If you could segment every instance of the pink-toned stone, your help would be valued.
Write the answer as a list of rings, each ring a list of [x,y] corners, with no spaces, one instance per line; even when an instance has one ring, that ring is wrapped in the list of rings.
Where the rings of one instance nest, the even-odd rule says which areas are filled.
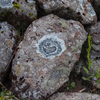
[[[39,5],[41,9],[39,10],[45,11],[43,12],[47,14],[50,13],[55,13],[53,14],[57,15],[62,18],[68,19],[72,19],[80,21],[82,24],[92,24],[96,22],[97,22],[97,17],[95,12],[90,2],[87,1],[89,0],[37,0]]]
[[[59,93],[55,94],[51,97],[47,100],[100,100],[100,95],[87,93]]]
[[[63,85],[63,84],[69,80],[69,76],[72,69],[73,69],[74,65],[79,59],[81,51],[82,45],[86,39],[87,35],[87,33],[84,29],[84,28],[79,22],[72,20],[67,21],[56,16],[52,14],[47,16],[46,16],[39,19],[35,21],[27,28],[23,41],[19,44],[18,48],[19,48],[17,52],[13,61],[12,68],[12,89],[15,94],[19,97],[21,98],[21,97],[28,100],[41,100],[50,95]]]
[[[20,27],[24,29],[25,28],[34,20],[37,19],[37,15],[36,2],[33,0],[0,0],[0,21],[5,20],[10,23],[14,26],[17,27],[15,26],[20,26],[16,28],[20,28]]]
[[[13,46],[15,45],[18,32],[15,30],[15,28],[6,22],[0,22],[0,78],[3,74],[2,73],[4,72],[7,65],[11,58],[13,51]]]

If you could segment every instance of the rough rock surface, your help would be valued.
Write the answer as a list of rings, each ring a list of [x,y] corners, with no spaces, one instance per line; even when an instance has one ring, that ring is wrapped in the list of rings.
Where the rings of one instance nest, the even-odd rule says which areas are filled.
[[[87,93],[58,93],[54,95],[50,98],[47,100],[100,100],[100,95]]]
[[[81,21],[82,24],[88,24],[95,23],[97,19],[96,14],[93,8],[92,7],[92,6],[88,0],[37,0],[39,4],[39,5],[44,12],[47,13],[47,14],[52,12],[57,15],[66,19],[68,19],[68,18],[77,20]]]
[[[97,73],[99,67],[100,70],[100,22],[99,22],[94,25],[90,27],[89,28],[88,33],[90,33],[92,37],[92,46],[90,54],[90,59],[93,60],[91,67],[92,74],[93,73]],[[93,80],[96,81],[97,81],[97,79],[95,76]],[[97,87],[100,88],[100,82]]]
[[[16,24],[20,24],[18,23],[21,22],[21,24],[26,25],[31,23],[29,22],[32,22],[35,18],[36,20],[37,14],[37,12],[35,2],[34,0],[0,0],[0,20],[4,20],[2,19],[6,20],[14,25]]]
[[[100,0],[91,0],[91,2],[94,8],[99,20],[100,20]]]
[[[19,48],[17,52],[13,61],[12,68],[12,89],[14,93],[20,97],[25,98],[28,100],[40,100],[45,99],[42,97],[46,97],[51,94],[64,84],[64,83],[68,81],[69,77],[69,75],[74,65],[79,59],[82,45],[86,39],[87,35],[87,33],[84,29],[82,25],[77,21],[75,21],[71,20],[67,21],[56,16],[52,14],[51,14],[35,21],[27,28],[23,41],[19,44],[18,48]]]
[[[89,33],[90,33],[92,41],[92,45],[90,53],[90,60],[94,60],[92,62],[92,64],[90,68],[90,74],[94,76],[95,72],[96,74],[99,68],[100,70],[100,22],[97,22],[95,25],[86,27],[86,31]],[[77,72],[78,73],[80,72],[84,75],[82,76],[88,77],[88,76],[84,70],[82,68],[83,66],[87,66],[86,62],[87,58],[87,55],[86,53],[84,57],[85,59],[86,60],[82,59],[82,56],[79,62],[75,65],[75,69]],[[93,77],[91,82],[94,84],[92,85],[94,85],[98,88],[100,88],[100,81],[97,86],[97,83],[96,85],[97,79],[96,77]],[[88,48],[88,43],[86,42],[84,46],[86,47],[84,47],[85,49]],[[85,52],[87,53],[87,51]]]
[[[0,22],[0,74],[4,71],[6,66],[10,59],[12,55],[13,49],[13,47],[15,43],[16,35],[17,37],[17,32],[14,27],[9,24],[6,22]]]
[[[9,96],[5,96],[1,98],[0,99],[3,100],[21,100],[15,97]]]

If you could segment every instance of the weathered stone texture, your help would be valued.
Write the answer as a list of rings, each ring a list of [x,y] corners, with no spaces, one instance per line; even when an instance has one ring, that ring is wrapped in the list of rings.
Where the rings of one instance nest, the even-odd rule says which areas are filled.
[[[53,13],[57,15],[66,19],[70,19],[68,18],[78,20],[83,24],[88,24],[95,23],[97,20],[96,14],[93,8],[92,7],[92,6],[88,0],[37,0],[39,4],[39,5],[43,11],[47,14],[52,12]]]
[[[68,81],[69,77],[69,75],[74,65],[79,59],[82,45],[86,39],[87,35],[87,33],[84,29],[84,28],[79,22],[71,20],[67,21],[56,16],[52,14],[51,14],[35,21],[27,28],[23,41],[19,44],[18,48],[19,48],[17,52],[13,61],[12,68],[12,77],[13,75],[12,82],[12,89],[14,93],[23,98],[27,98],[27,100],[41,100],[51,94],[64,84],[64,83]]]
[[[54,95],[50,98],[47,100],[100,100],[100,95],[87,93],[58,93]]]
[[[99,67],[100,70],[100,22],[99,22],[90,28],[90,32],[92,36],[92,49],[90,53],[90,59],[94,60],[93,61],[91,67],[91,71],[92,69],[93,73],[97,73]],[[96,80],[97,82],[97,78],[95,76],[93,80],[94,82],[93,81],[94,85]],[[99,84],[98,83],[97,87],[100,88],[100,81]]]
[[[5,96],[1,98],[0,99],[3,100],[21,100],[15,97],[9,96]]]
[[[91,68],[90,66],[90,71],[91,75],[93,75],[97,73],[98,69],[100,69],[100,22],[97,22],[96,24],[92,26],[86,27],[87,32],[90,33],[92,41],[92,45],[90,53],[90,60],[94,60],[92,62]],[[100,88],[100,81],[98,85],[96,84],[97,80],[97,79],[95,76],[92,81],[95,86],[97,85],[97,88]],[[82,72],[84,76],[86,73],[85,74],[83,70]],[[87,56],[84,57],[87,59]],[[84,47],[87,48],[89,47]],[[87,66],[86,64],[85,66]],[[86,60],[85,61],[86,63]]]
[[[30,23],[31,22],[37,18],[37,12],[35,2],[34,0],[0,0],[0,20],[4,20],[3,19],[8,21],[9,22],[14,25],[17,24],[19,25],[19,23],[23,25],[23,27],[29,25]]]
[[[97,64],[97,68],[99,65],[100,68],[100,64],[99,61],[100,63],[100,61],[97,60],[100,60],[100,26],[100,22],[96,23],[96,24],[92,26],[87,29],[88,33],[90,33],[92,37],[92,48],[90,49],[92,49],[90,53],[90,58],[95,61],[99,63],[99,64],[98,66]],[[94,66],[95,69],[96,67],[94,64],[95,68]]]
[[[0,74],[4,71],[6,66],[10,59],[12,55],[13,49],[13,47],[16,41],[15,40],[17,36],[17,32],[14,27],[9,24],[6,22],[0,22]]]

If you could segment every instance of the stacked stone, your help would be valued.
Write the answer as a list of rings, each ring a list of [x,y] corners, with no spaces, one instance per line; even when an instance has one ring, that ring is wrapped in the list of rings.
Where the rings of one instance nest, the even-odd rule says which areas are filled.
[[[77,65],[80,70],[84,65],[85,64],[82,57],[81,58],[80,57],[81,52],[82,46],[87,37],[87,34],[90,33],[92,37],[92,49],[90,53],[90,59],[93,60],[91,67],[91,70],[92,74],[97,72],[98,68],[98,65],[100,69],[100,22],[96,24],[97,20],[96,12],[98,16],[98,19],[100,19],[99,13],[99,9],[98,9],[100,4],[99,0],[95,0],[90,2],[87,0],[36,0],[1,0],[0,3],[0,21],[4,21],[5,20],[12,24],[12,26],[6,22],[1,22],[0,25],[0,74],[4,73],[6,69],[6,67],[8,63],[11,58],[13,52],[13,48],[16,42],[16,38],[18,33],[15,29],[13,26],[15,26],[16,28],[16,25],[19,32],[21,26],[22,29],[29,25],[29,26],[26,30],[25,35],[23,39],[20,43],[18,47],[18,51],[16,52],[15,57],[12,62],[12,70],[11,74],[12,86],[11,88],[14,93],[21,99],[34,100],[44,100],[44,99],[52,94],[58,89],[66,82],[69,80],[69,76],[71,72],[75,66],[74,65],[79,61]],[[45,16],[37,20],[35,20],[37,15],[37,11],[36,7],[42,13],[48,16]],[[58,95],[57,94],[58,98],[63,99],[67,98],[65,93],[63,93]],[[82,95],[81,94],[74,93],[76,94],[70,94],[73,96],[77,95],[75,98],[78,100],[79,98],[76,97],[80,96],[80,97],[80,100],[85,98],[79,95]],[[87,32],[86,32],[83,26],[84,25],[93,25],[88,27]],[[94,77],[92,83],[93,81],[94,85],[97,79]],[[52,100],[56,100],[58,99],[54,96]],[[86,98],[90,96],[86,94]],[[98,85],[98,89],[100,87],[99,83]],[[93,8],[91,4],[91,2],[93,4]],[[92,97],[91,95],[91,99],[95,97]],[[100,96],[95,95],[98,97]],[[39,11],[38,14],[40,14]],[[19,30],[18,28],[19,25]]]
[[[100,22],[97,22],[96,24],[92,26],[87,29],[88,33],[90,33],[92,38],[92,46],[90,54],[90,60],[94,60],[92,62],[91,69],[92,76],[95,72],[96,74],[99,68],[100,70]],[[98,80],[97,79],[96,77],[93,78],[93,82],[96,86],[96,83],[94,83]],[[100,82],[97,87],[100,88]]]
[[[31,22],[37,18],[37,14],[36,5],[34,0],[0,0],[0,21],[6,20],[10,23],[15,26],[20,25],[20,24],[24,27],[28,26]]]
[[[4,72],[6,67],[10,60],[13,52],[14,51],[13,48],[16,42],[18,31],[17,33],[17,29],[16,31],[15,28],[6,22],[1,22],[0,25],[0,78],[2,74],[3,75],[2,73]]]
[[[98,17],[98,20],[100,20],[100,0],[91,0],[91,3],[94,8],[96,13]]]
[[[48,14],[51,13],[55,13],[53,14],[57,15],[62,18],[68,19],[72,19],[80,21],[82,24],[92,24],[96,22],[97,21],[97,17],[95,11],[94,11],[92,6],[90,2],[87,1],[89,0],[37,0],[41,9],[45,12],[44,13]]]

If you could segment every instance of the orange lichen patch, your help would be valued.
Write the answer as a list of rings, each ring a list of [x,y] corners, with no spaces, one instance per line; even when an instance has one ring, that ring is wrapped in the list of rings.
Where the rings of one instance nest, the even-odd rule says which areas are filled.
[[[39,63],[35,62],[35,66],[38,66],[38,64]]]
[[[88,2],[92,3],[92,0],[88,0]]]
[[[100,85],[97,86],[100,88]]]
[[[29,72],[32,73],[32,71]]]
[[[13,40],[9,39],[7,41],[7,46],[10,47],[12,46],[12,41]]]
[[[16,71],[15,73],[18,77],[20,75],[21,67],[20,65],[16,65]]]

